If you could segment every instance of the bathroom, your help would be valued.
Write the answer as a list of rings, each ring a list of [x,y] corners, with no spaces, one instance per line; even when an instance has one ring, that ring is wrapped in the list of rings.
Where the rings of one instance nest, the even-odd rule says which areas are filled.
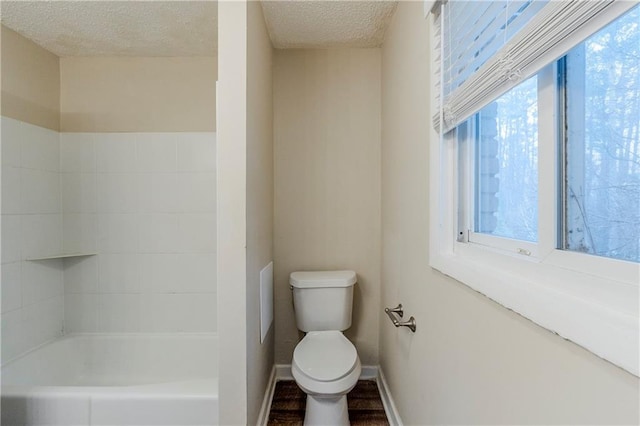
[[[432,123],[433,15],[425,2],[2,2],[2,402],[3,424],[266,424],[275,384],[291,377],[292,352],[302,337],[295,320],[289,274],[296,271],[354,270],[358,278],[353,290],[352,325],[344,334],[356,348],[364,379],[375,379],[390,424],[639,424],[639,371],[613,351],[599,351],[597,338],[581,340],[580,330],[564,330],[527,309],[520,299],[500,299],[487,288],[474,287],[429,261],[437,249],[433,195],[439,191],[433,171],[433,142],[440,138]],[[91,382],[66,384],[42,370],[5,374],[5,366],[52,343],[76,342],[70,353],[91,357]],[[418,328],[394,327],[383,310],[401,304]],[[638,286],[628,286],[625,299],[637,332]],[[167,389],[167,383],[190,380],[189,385]],[[637,340],[630,339],[632,357],[638,358]],[[618,349],[620,341],[602,339],[610,347]],[[76,257],[41,259],[72,254]]]

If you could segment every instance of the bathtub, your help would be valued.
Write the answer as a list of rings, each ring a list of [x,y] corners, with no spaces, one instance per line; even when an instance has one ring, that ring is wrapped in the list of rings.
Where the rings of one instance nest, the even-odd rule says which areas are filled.
[[[45,425],[216,425],[218,416],[218,359],[217,336],[213,334],[101,334],[72,334],[37,348],[2,366],[1,418],[3,426]]]

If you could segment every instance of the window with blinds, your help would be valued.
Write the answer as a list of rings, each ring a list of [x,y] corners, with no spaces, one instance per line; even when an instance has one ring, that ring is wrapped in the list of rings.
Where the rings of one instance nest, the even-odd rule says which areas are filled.
[[[431,266],[638,376],[640,367],[637,362],[640,340],[640,160],[640,4],[636,1],[612,0],[558,1],[464,1],[450,0],[436,4],[431,13],[435,102],[432,117],[436,132],[430,143]]]
[[[633,1],[596,0],[592,1],[505,0],[501,1],[472,1],[451,0],[437,3],[432,10],[437,16],[435,34],[438,39],[434,45],[437,71],[439,80],[436,84],[436,93],[438,110],[433,119],[435,128],[440,131],[440,120],[445,121],[441,131],[446,133],[494,100],[560,57],[595,32],[637,4]]]

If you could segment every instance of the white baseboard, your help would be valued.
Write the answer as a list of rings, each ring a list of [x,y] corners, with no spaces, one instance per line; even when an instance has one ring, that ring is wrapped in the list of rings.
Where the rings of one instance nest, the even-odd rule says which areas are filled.
[[[274,365],[271,372],[266,388],[261,408],[258,419],[257,425],[262,426],[267,426],[270,410],[275,389],[276,379],[276,366]]]
[[[291,371],[291,364],[277,364],[274,366],[276,373],[276,381],[289,380],[294,380]]]
[[[392,397],[382,370],[379,366],[362,366],[360,380],[376,380],[386,415],[391,426],[403,426],[403,424]],[[294,380],[291,371],[291,364],[276,364],[273,368],[269,383],[262,407],[259,425],[265,426],[267,422],[276,382],[286,380]]]
[[[378,374],[377,381],[378,387],[383,405],[389,422],[391,426],[403,426],[403,424],[392,397],[382,369],[378,367]]]
[[[276,373],[276,381],[289,380],[294,380],[291,371],[291,364],[277,364],[274,366]],[[378,366],[362,366],[362,370],[360,376],[360,380],[373,380],[377,379],[378,375]]]
[[[362,366],[361,369],[360,380],[376,380],[378,376],[378,371],[379,367],[377,366]]]

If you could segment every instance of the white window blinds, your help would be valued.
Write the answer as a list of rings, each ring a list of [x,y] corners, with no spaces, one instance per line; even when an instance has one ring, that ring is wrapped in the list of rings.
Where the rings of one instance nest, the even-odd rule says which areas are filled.
[[[446,0],[435,5],[433,10],[435,27],[434,56],[438,75],[435,88],[439,110],[433,117],[435,129],[446,132],[452,129],[517,84],[559,58],[573,47],[638,3],[634,1],[617,0],[561,1],[537,0],[468,1],[456,0]]]

